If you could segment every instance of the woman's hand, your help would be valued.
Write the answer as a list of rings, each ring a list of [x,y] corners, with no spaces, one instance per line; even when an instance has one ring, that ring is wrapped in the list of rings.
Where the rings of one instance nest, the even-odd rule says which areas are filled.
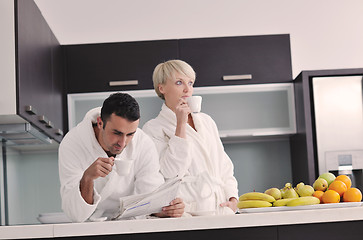
[[[237,204],[238,202],[236,198],[232,197],[231,197],[228,202],[221,203],[220,206],[223,207],[227,207],[231,208],[235,213],[237,210]]]
[[[162,212],[154,214],[155,216],[160,217],[180,217],[183,215],[185,206],[182,199],[178,198],[176,198],[169,204],[171,205],[162,208]]]
[[[191,112],[186,100],[182,98],[180,98],[178,102],[176,108],[175,106],[175,111],[177,122],[176,130],[175,135],[182,138],[186,138],[186,127],[188,119],[188,116]]]

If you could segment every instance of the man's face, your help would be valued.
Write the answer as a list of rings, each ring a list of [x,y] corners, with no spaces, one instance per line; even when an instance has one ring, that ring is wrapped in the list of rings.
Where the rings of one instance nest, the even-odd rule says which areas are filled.
[[[112,155],[116,155],[121,153],[122,151],[132,139],[137,129],[139,122],[139,120],[132,122],[122,117],[112,114],[105,124],[99,116],[96,122],[98,122],[97,126],[99,131],[98,141],[104,150],[111,153]]]

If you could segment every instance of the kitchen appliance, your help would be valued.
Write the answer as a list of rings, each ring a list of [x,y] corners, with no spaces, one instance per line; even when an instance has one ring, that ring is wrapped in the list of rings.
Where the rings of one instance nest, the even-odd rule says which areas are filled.
[[[331,172],[337,175],[344,174],[350,176],[353,186],[363,189],[363,110],[362,75],[356,76],[339,76],[313,77],[311,81],[312,85],[314,105],[313,103],[315,122],[315,131],[317,155],[317,160],[319,175],[325,172]]]
[[[8,146],[15,145],[25,145],[46,144],[52,144],[52,139],[51,139],[47,136],[34,127],[29,123],[15,123],[13,124],[0,124],[0,139],[5,139],[7,143]]]

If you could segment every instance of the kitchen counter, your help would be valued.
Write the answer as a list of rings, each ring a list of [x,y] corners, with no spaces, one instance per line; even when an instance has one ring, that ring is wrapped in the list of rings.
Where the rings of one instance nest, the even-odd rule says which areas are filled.
[[[201,233],[209,239],[219,236],[222,229],[222,236],[237,236],[244,235],[246,240],[249,235],[255,239],[259,239],[258,236],[262,237],[276,235],[270,239],[289,239],[295,233],[298,237],[300,226],[304,229],[319,230],[324,235],[332,233],[335,237],[338,232],[346,234],[343,230],[350,226],[355,229],[355,233],[351,232],[351,236],[363,236],[363,206],[359,207],[333,208],[321,209],[255,213],[244,213],[235,215],[223,216],[202,216],[186,218],[148,219],[100,222],[53,224],[28,225],[14,226],[0,226],[0,239],[44,238],[56,238],[61,237],[65,239],[76,236],[88,239],[93,235],[92,239],[104,239],[105,235],[110,235],[110,240],[112,236],[124,239],[136,239],[139,235],[141,239],[147,235],[148,239],[158,239],[162,236],[169,238],[164,234],[173,234],[188,237],[187,233],[192,234],[194,237]],[[289,238],[284,238],[284,233],[290,233]],[[309,239],[315,239],[313,235],[309,234]],[[344,227],[338,227],[343,223]],[[210,237],[207,233],[211,233]]]

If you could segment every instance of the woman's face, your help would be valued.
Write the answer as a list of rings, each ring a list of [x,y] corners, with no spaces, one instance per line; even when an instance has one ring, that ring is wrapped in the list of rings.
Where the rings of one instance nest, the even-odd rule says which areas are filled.
[[[167,81],[163,84],[159,84],[159,91],[163,94],[165,99],[165,103],[170,109],[174,111],[177,104],[180,98],[184,98],[185,99],[188,97],[192,96],[193,92],[193,88],[194,80],[184,75],[177,72],[174,75],[175,78],[171,78],[166,80]]]

